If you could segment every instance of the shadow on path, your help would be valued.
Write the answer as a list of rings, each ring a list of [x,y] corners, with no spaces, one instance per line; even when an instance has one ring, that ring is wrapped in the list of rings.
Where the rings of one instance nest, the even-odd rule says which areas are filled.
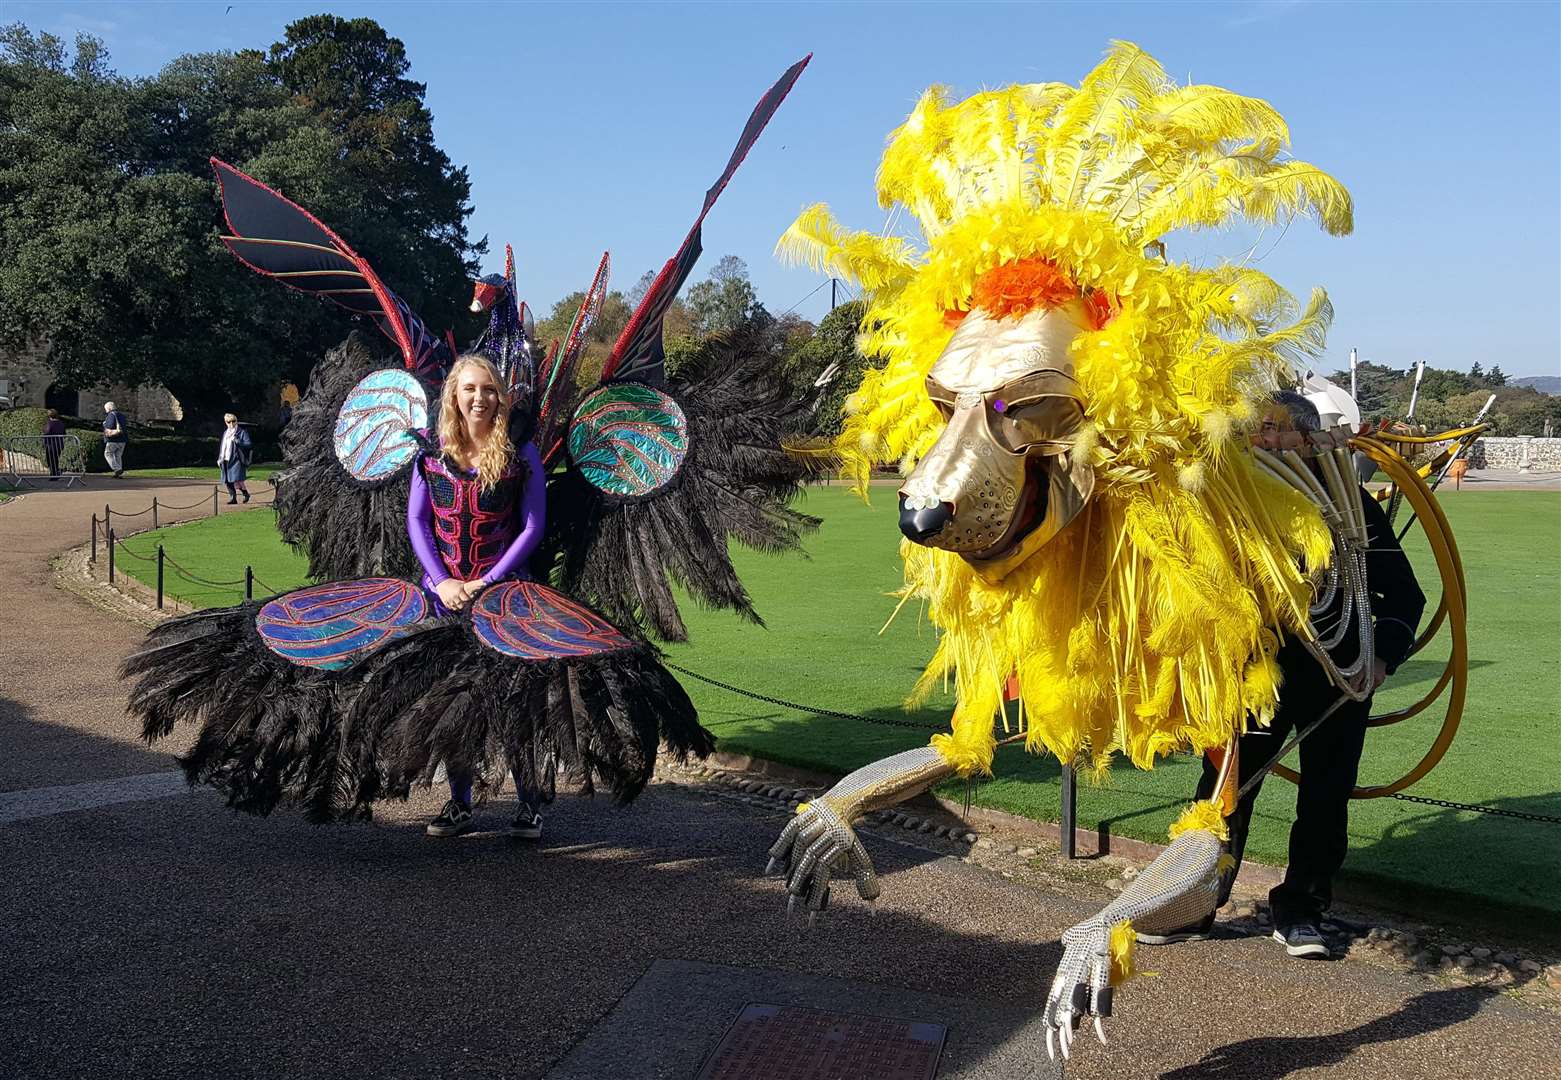
[[[1244,1080],[1279,1080],[1302,1070],[1337,1066],[1363,1046],[1418,1037],[1472,1019],[1497,993],[1480,988],[1466,987],[1426,991],[1408,1000],[1399,1011],[1336,1034],[1315,1034],[1296,1037],[1261,1037],[1240,1041],[1211,1051],[1199,1062],[1161,1074],[1161,1080],[1216,1080],[1220,1078],[1240,1078]]]

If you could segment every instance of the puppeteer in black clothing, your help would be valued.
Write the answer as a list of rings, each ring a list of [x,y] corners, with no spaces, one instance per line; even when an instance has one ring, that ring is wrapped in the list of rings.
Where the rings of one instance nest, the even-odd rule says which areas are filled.
[[[1299,745],[1301,779],[1289,845],[1289,861],[1283,882],[1271,891],[1269,899],[1276,937],[1293,927],[1314,925],[1332,901],[1332,880],[1347,855],[1348,803],[1356,781],[1371,704],[1370,697],[1361,702],[1346,700]],[[1373,619],[1377,678],[1392,674],[1411,652],[1425,603],[1424,594],[1383,510],[1368,493],[1361,496],[1368,530],[1367,577]],[[1340,698],[1340,692],[1299,639],[1289,638],[1276,656],[1283,676],[1278,707],[1270,727],[1250,729],[1239,741],[1238,787],[1265,768],[1296,731],[1304,730]],[[1261,781],[1243,797],[1227,821],[1230,833],[1229,849],[1237,864],[1222,877],[1219,906],[1227,902],[1242,856],[1253,807],[1261,787]],[[1353,626],[1330,654],[1341,668],[1351,665],[1359,654],[1359,637]],[[1335,627],[1343,614],[1343,589],[1329,609],[1312,620],[1321,632]],[[1217,768],[1206,758],[1196,798],[1209,799],[1215,791]]]

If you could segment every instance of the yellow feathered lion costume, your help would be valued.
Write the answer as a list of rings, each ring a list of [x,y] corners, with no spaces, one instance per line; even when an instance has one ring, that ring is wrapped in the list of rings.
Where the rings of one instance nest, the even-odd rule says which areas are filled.
[[[1282,633],[1306,634],[1310,579],[1329,563],[1331,536],[1313,503],[1257,470],[1244,447],[1266,398],[1298,361],[1319,353],[1332,310],[1320,289],[1303,308],[1268,276],[1239,264],[1200,269],[1164,258],[1165,235],[1244,219],[1272,225],[1310,214],[1331,234],[1351,230],[1351,202],[1343,186],[1313,166],[1286,157],[1287,125],[1269,104],[1212,86],[1178,86],[1138,47],[1119,42],[1078,87],[1056,83],[1009,87],[952,103],[944,88],[929,89],[889,141],[876,182],[880,205],[904,208],[920,225],[922,244],[891,234],[847,233],[822,205],[806,209],[781,240],[781,253],[860,284],[869,296],[860,347],[886,363],[863,378],[836,448],[861,484],[874,464],[912,469],[938,439],[946,420],[925,389],[927,375],[993,272],[1024,263],[1051,268],[1099,318],[1067,346],[1084,414],[1062,454],[1093,472],[1093,493],[1080,513],[1032,556],[994,582],[956,553],[904,542],[906,595],[923,601],[941,640],[916,694],[952,677],[959,695],[951,732],[933,743],[961,775],[989,771],[1006,682],[1017,675],[1020,717],[1029,747],[1104,769],[1117,752],[1145,769],[1166,752],[1223,747],[1250,722],[1267,720],[1277,701],[1275,653]]]

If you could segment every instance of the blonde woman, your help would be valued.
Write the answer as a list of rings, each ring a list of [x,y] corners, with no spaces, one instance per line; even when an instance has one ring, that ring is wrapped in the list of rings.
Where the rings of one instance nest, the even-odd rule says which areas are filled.
[[[541,459],[533,443],[517,448],[511,443],[509,419],[512,406],[495,367],[485,356],[470,354],[458,358],[443,383],[438,426],[439,455],[425,454],[413,471],[407,516],[410,541],[424,572],[422,583],[441,615],[463,610],[482,589],[504,579],[528,577],[527,562],[540,543],[544,530],[546,490]],[[433,836],[456,836],[473,828],[471,774],[449,774],[450,799],[426,831]],[[520,807],[510,834],[530,840],[541,836],[541,820],[533,808],[540,800],[515,777]]]
[[[247,485],[247,468],[252,450],[252,441],[250,435],[239,424],[235,414],[227,413],[223,416],[226,428],[219,446],[218,463],[222,480],[229,492],[229,505],[237,503],[236,492],[241,494],[246,504],[251,498]]]

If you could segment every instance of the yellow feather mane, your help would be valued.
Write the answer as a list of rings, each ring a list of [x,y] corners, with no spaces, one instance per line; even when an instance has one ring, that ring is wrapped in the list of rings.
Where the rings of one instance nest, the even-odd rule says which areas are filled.
[[[933,742],[964,773],[988,771],[1005,681],[1018,675],[1020,716],[1030,747],[1103,768],[1120,752],[1144,769],[1172,750],[1213,748],[1272,713],[1279,692],[1275,656],[1282,633],[1304,633],[1312,580],[1332,555],[1329,533],[1310,502],[1256,470],[1244,448],[1262,403],[1299,360],[1319,353],[1332,312],[1321,289],[1304,308],[1265,274],[1240,265],[1196,268],[1160,258],[1146,246],[1171,230],[1311,215],[1332,234],[1351,229],[1350,196],[1335,179],[1282,153],[1290,133],[1268,103],[1209,86],[1177,87],[1148,53],[1120,41],[1077,88],[1058,83],[1011,87],[952,102],[945,88],[930,88],[889,141],[876,179],[880,203],[903,206],[919,223],[923,243],[842,229],[821,205],[807,209],[779,243],[781,253],[861,284],[870,298],[859,343],[865,355],[883,359],[852,395],[836,450],[863,490],[872,466],[913,467],[936,440],[944,422],[924,391],[925,376],[953,334],[946,312],[969,310],[976,278],[1002,263],[1040,256],[1082,288],[1109,296],[1114,314],[1101,330],[1079,334],[1071,351],[1087,414],[1073,451],[1095,468],[1095,493],[1088,507],[1046,547],[996,585],[984,581],[956,554],[904,543],[905,593],[923,599],[941,638],[916,695],[952,679],[959,695],[951,731]]]

